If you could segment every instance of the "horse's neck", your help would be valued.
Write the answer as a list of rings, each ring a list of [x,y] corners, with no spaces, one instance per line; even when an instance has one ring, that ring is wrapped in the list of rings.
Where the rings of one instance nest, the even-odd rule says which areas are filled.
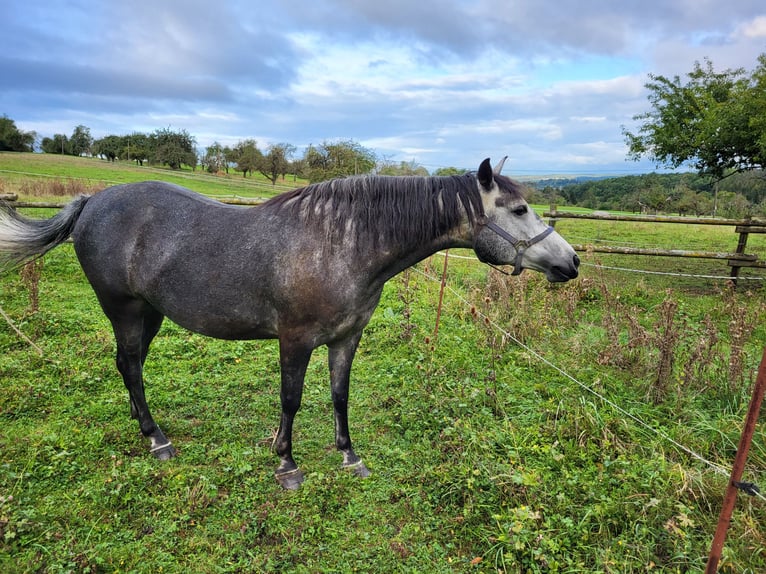
[[[456,247],[467,248],[472,247],[472,231],[466,214],[458,226],[441,235],[424,242],[410,241],[403,241],[385,246],[379,246],[376,254],[371,254],[370,262],[377,259],[377,269],[375,274],[383,283],[408,268],[442,250]]]

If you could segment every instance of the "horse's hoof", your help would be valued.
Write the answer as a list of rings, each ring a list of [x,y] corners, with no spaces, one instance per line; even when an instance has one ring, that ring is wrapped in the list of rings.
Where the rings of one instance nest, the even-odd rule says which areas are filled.
[[[304,480],[304,476],[302,472],[298,467],[296,469],[285,472],[275,473],[275,478],[284,489],[289,490],[297,490]]]
[[[154,456],[154,457],[161,461],[169,460],[173,458],[177,455],[177,450],[173,447],[172,443],[168,442],[167,444],[155,447],[149,450]]]
[[[362,478],[366,478],[370,476],[370,472],[362,460],[360,460],[351,464],[343,465],[343,468],[351,472],[356,476]]]

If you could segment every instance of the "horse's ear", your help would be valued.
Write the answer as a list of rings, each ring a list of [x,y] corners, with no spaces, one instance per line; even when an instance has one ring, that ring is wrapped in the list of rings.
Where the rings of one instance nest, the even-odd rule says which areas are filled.
[[[500,175],[504,165],[509,156],[505,155],[494,168],[494,175]]]
[[[493,181],[493,171],[491,165],[490,159],[486,158],[481,164],[479,168],[477,176],[480,184],[484,189],[490,189],[492,185]]]

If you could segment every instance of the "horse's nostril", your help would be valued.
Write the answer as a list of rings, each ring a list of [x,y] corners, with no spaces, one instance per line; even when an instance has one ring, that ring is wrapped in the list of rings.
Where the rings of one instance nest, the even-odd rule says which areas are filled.
[[[580,263],[580,259],[578,255],[576,253],[573,257],[573,261],[574,265],[576,268],[579,267]]]

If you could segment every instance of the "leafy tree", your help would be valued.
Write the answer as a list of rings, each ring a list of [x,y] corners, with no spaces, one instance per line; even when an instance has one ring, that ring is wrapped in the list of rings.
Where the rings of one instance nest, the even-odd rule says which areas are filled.
[[[660,75],[649,75],[650,81],[646,85],[652,110],[633,118],[642,122],[636,134],[623,128],[631,159],[648,156],[661,164],[676,168],[688,163],[701,174],[719,180],[733,173],[766,167],[766,53],[758,57],[759,64],[751,76],[741,69],[716,72],[709,60],[704,67],[698,61],[684,83],[679,76],[670,78]]]
[[[206,152],[202,159],[202,167],[211,173],[217,173],[223,171],[228,171],[228,167],[226,155],[226,148],[216,141],[211,146],[206,147]]]
[[[152,136],[139,132],[135,132],[127,136],[121,137],[121,145],[119,154],[119,158],[129,161],[134,161],[141,166],[153,156],[153,141]]]
[[[380,175],[403,176],[428,176],[429,174],[426,168],[417,164],[413,159],[411,162],[402,161],[397,165],[390,162],[385,162],[379,167],[378,172]]]
[[[93,154],[109,161],[114,162],[119,156],[122,145],[122,137],[114,135],[110,135],[94,141],[92,147]]]
[[[718,195],[719,205],[720,203],[719,214],[724,217],[739,219],[751,215],[753,211],[753,207],[747,199],[739,193],[735,193],[728,191],[721,191]]]
[[[152,146],[152,163],[168,165],[172,169],[177,170],[184,164],[195,167],[197,163],[197,155],[195,150],[196,144],[196,139],[185,130],[175,132],[167,128],[156,130],[150,139]]]
[[[434,170],[434,175],[439,176],[461,175],[467,172],[465,171],[467,170],[454,167],[442,167]]]
[[[14,121],[4,114],[0,119],[0,151],[5,151],[28,152],[34,151],[34,145],[36,137],[36,133],[32,131],[26,132],[19,130]]]
[[[295,146],[285,143],[273,144],[269,146],[267,152],[262,158],[258,166],[259,171],[275,185],[277,180],[280,175],[284,177],[288,172],[290,165],[289,159],[295,151]]]
[[[67,136],[63,134],[55,134],[52,138],[46,137],[42,139],[41,146],[43,152],[53,154],[71,154],[71,148],[69,140]]]
[[[376,165],[376,159],[374,153],[352,140],[339,140],[334,142],[324,142],[318,146],[309,146],[304,157],[307,168],[307,176],[311,182],[321,181],[337,177],[370,173]]]
[[[292,161],[291,160],[289,170],[293,175],[293,182],[297,181],[298,176],[304,177],[307,170],[307,164],[304,158],[300,158]]]
[[[80,156],[91,152],[91,148],[94,141],[90,133],[90,129],[83,125],[78,125],[74,130],[72,135],[69,141],[70,145],[70,149],[69,153],[76,156]]]
[[[258,149],[256,140],[251,139],[247,139],[239,142],[232,150],[231,158],[236,167],[235,169],[242,172],[245,178],[248,172],[252,173],[259,168],[263,157],[261,151]]]

